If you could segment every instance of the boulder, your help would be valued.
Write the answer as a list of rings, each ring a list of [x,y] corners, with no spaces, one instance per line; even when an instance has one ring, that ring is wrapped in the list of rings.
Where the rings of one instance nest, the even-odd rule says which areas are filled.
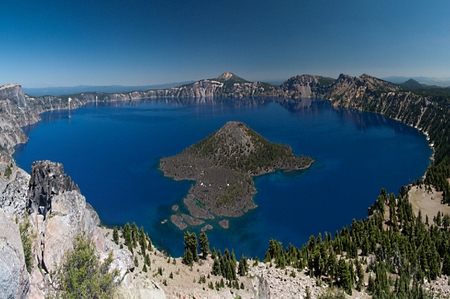
[[[30,289],[29,276],[26,267],[22,244],[20,235],[18,225],[9,218],[4,212],[0,210],[0,290],[0,298],[16,299],[27,298]]]

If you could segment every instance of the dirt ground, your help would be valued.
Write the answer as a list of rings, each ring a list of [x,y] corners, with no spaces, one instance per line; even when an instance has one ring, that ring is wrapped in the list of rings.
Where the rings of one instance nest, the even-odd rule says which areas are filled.
[[[441,203],[442,197],[442,192],[437,192],[433,187],[430,192],[428,189],[423,186],[421,187],[417,186],[413,186],[408,193],[410,201],[412,205],[414,213],[417,214],[420,209],[424,222],[427,214],[430,223],[432,223],[432,219],[437,215],[438,211],[444,214],[450,214],[450,206]]]

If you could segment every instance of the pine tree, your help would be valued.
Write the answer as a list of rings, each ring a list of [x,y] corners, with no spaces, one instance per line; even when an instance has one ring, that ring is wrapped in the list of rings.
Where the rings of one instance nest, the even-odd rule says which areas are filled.
[[[360,261],[358,260],[360,259],[356,259],[356,275],[358,279],[357,286],[357,290],[360,291],[361,289],[364,278],[364,272]]]
[[[446,275],[450,275],[450,253],[448,252],[446,252],[443,259],[442,272],[442,274]]]
[[[131,230],[132,242],[133,248],[135,248],[137,247],[138,235],[138,228],[135,222],[133,222],[132,225]]]
[[[214,260],[213,266],[212,269],[212,274],[216,276],[222,275],[221,266],[218,258],[216,257]]]
[[[194,259],[191,251],[187,249],[186,249],[183,256],[182,260],[183,264],[190,266],[193,266],[193,263]]]
[[[146,233],[147,247],[147,249],[151,251],[152,249],[152,243],[151,239],[148,234],[149,233]]]
[[[19,230],[24,253],[25,263],[28,272],[31,273],[32,270],[34,265],[33,246],[33,240],[36,236],[35,234],[30,232],[31,224],[27,217],[23,222],[19,224]]]
[[[123,239],[124,237],[125,244],[132,253],[133,251],[132,240],[132,236],[131,227],[129,223],[127,222],[123,228],[122,233]]]
[[[113,229],[113,240],[118,246],[119,242],[119,235],[117,227],[115,226]]]
[[[150,267],[151,266],[151,262],[149,254],[146,254],[144,258],[144,263]]]
[[[207,235],[205,232],[201,232],[200,237],[200,250],[202,253],[202,258],[205,259],[206,259],[207,255],[210,253],[210,249],[209,244],[210,246]]]
[[[142,225],[139,231],[139,242],[141,250],[141,254],[144,255],[145,255],[147,248],[147,244],[146,235],[144,231],[144,227],[143,229]]]
[[[66,252],[63,261],[59,267],[53,280],[60,284],[59,289],[60,293],[58,297],[71,299],[79,298],[81,299],[86,298],[111,298],[114,290],[114,279],[118,272],[109,270],[111,264],[113,260],[112,251],[104,262],[100,264],[100,258],[96,251],[94,243],[83,234],[76,237],[73,243],[73,251]]]
[[[351,274],[345,260],[341,259],[339,261],[338,275],[340,280],[339,281],[340,286],[342,287],[347,294],[351,295],[352,293],[352,285]]]
[[[239,262],[238,270],[238,274],[241,276],[246,276],[248,271],[248,267],[247,260],[243,254]]]
[[[184,264],[192,266],[193,262],[198,262],[199,259],[197,250],[198,244],[198,242],[197,237],[195,233],[185,232],[184,238],[185,252],[183,256],[183,262]]]

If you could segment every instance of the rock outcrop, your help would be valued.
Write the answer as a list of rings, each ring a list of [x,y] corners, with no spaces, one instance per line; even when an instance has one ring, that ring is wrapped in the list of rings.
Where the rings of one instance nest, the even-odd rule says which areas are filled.
[[[79,195],[80,191],[78,187],[64,171],[62,164],[48,161],[40,161],[32,163],[32,169],[30,187],[28,194],[29,201],[28,202],[28,208],[30,209],[30,213],[36,212],[46,218],[48,212],[52,210],[52,198],[58,195],[62,195],[65,191],[76,191]]]
[[[8,164],[13,161],[11,157],[14,151],[14,147],[18,144],[27,142],[28,138],[23,131],[22,127],[36,122],[40,119],[37,112],[33,111],[29,105],[29,98],[24,94],[20,85],[16,84],[8,84],[6,85],[0,86],[0,138],[0,161]]]
[[[303,75],[299,76],[296,76],[289,79],[282,84],[279,89],[278,96],[280,96],[287,99],[292,98],[308,98],[312,95],[317,92],[320,86],[319,81],[317,76],[309,75]]]
[[[22,244],[20,235],[18,225],[9,218],[10,217],[0,209],[0,287],[0,298],[17,299],[27,298],[30,289],[29,276],[26,267]]]
[[[0,99],[3,100],[9,100],[15,104],[20,108],[22,109],[27,107],[27,104],[26,97],[20,85],[16,84],[7,84],[0,87]]]

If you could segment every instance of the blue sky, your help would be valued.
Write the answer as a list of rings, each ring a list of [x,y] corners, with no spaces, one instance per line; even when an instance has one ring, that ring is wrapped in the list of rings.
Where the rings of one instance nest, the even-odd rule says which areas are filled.
[[[0,10],[0,84],[18,83],[25,87],[70,86],[83,85],[145,85],[213,78],[225,71],[230,71],[249,80],[283,80],[295,75],[307,73],[335,77],[342,73],[358,76],[364,73],[378,77],[397,76],[424,76],[442,78],[450,78],[450,0],[421,1],[411,0],[388,1],[378,0],[305,1],[301,0],[223,0],[219,1],[139,0],[80,0],[76,1],[52,0],[31,1],[21,0],[2,3]]]

